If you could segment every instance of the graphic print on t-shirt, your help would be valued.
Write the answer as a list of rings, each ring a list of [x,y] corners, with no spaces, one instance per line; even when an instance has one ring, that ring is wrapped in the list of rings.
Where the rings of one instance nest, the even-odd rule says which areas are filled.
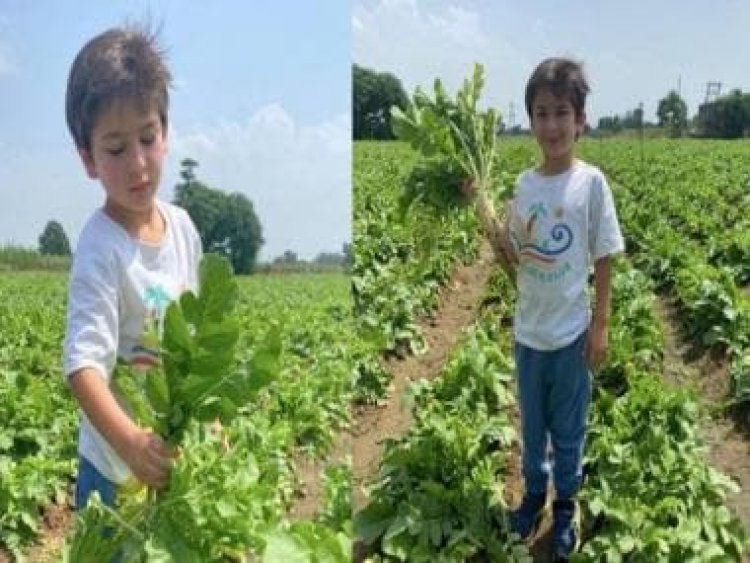
[[[132,348],[131,364],[135,367],[146,369],[160,364],[159,347],[161,332],[160,327],[167,307],[172,299],[166,289],[160,284],[150,286],[146,289],[142,298],[146,313],[144,320],[144,327],[140,342]]]
[[[559,283],[571,269],[570,263],[563,256],[573,243],[573,232],[569,226],[564,220],[564,207],[557,207],[551,213],[544,203],[537,201],[530,205],[521,219],[517,229],[513,230],[512,234],[518,250],[520,264],[524,270],[537,280],[548,283]]]

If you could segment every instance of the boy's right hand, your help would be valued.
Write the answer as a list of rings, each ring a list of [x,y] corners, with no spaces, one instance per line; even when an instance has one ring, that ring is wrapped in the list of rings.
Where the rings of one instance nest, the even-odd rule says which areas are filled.
[[[137,479],[149,486],[160,490],[167,485],[174,455],[168,448],[160,436],[149,429],[137,428],[130,438],[123,458]]]
[[[504,254],[511,265],[517,267],[519,263],[518,256],[516,253],[515,248],[511,240],[511,232],[510,228],[511,216],[513,212],[514,199],[511,199],[507,201],[505,210],[504,219],[499,228],[498,233],[499,243],[501,246]]]

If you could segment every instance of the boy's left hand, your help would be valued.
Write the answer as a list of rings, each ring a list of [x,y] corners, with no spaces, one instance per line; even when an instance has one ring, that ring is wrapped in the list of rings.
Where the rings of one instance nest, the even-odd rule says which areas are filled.
[[[606,358],[608,350],[608,331],[606,325],[593,321],[589,328],[584,349],[584,356],[591,369],[597,371]]]

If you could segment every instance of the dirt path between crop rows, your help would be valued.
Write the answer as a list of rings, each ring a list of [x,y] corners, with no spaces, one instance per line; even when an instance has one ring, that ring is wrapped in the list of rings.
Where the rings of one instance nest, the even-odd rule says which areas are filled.
[[[41,530],[36,542],[25,549],[26,560],[30,563],[56,563],[62,558],[62,551],[67,534],[71,531],[74,523],[74,512],[72,506],[72,490],[73,486],[71,483],[65,505],[52,504],[46,507],[40,521]],[[0,549],[0,563],[9,563],[14,560],[8,552]]]
[[[664,338],[664,360],[663,377],[668,384],[694,389],[702,404],[714,415],[702,424],[701,433],[708,447],[709,460],[712,466],[732,478],[741,488],[741,492],[727,496],[727,505],[750,531],[750,436],[747,429],[717,410],[730,394],[730,377],[725,359],[712,359],[706,354],[700,354],[683,336],[677,309],[671,298],[657,295],[655,310],[661,321]],[[750,561],[750,556],[746,556],[744,561]]]
[[[446,286],[441,291],[438,308],[433,318],[421,323],[428,349],[424,355],[385,360],[385,367],[392,375],[387,403],[380,406],[360,406],[355,408],[352,430],[353,438],[353,502],[355,511],[366,506],[365,486],[377,473],[383,447],[383,440],[401,435],[408,429],[412,421],[410,410],[402,405],[402,397],[411,382],[419,379],[436,377],[462,334],[462,329],[470,324],[476,317],[484,289],[492,270],[492,256],[489,247],[483,246],[478,261],[471,265],[457,267]]]

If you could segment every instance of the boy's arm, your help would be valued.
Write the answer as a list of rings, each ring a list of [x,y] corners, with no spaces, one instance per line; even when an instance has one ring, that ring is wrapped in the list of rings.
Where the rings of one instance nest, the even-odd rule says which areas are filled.
[[[611,284],[611,259],[608,255],[595,260],[594,270],[595,304],[586,347],[586,357],[590,366],[597,370],[606,358],[608,347],[608,327],[610,314]]]
[[[463,191],[470,200],[474,198],[482,229],[486,234],[496,258],[511,280],[515,283],[517,258],[510,242],[509,231],[507,223],[508,213],[506,213],[506,222],[504,223],[499,220],[490,199],[478,192],[472,180],[467,180],[462,187]]]
[[[89,419],[94,426],[129,467],[139,480],[153,487],[160,488],[167,484],[170,465],[168,450],[161,439],[151,431],[140,428],[131,420],[118,403],[104,380],[95,368],[84,367],[71,374],[68,379],[71,390]]]

